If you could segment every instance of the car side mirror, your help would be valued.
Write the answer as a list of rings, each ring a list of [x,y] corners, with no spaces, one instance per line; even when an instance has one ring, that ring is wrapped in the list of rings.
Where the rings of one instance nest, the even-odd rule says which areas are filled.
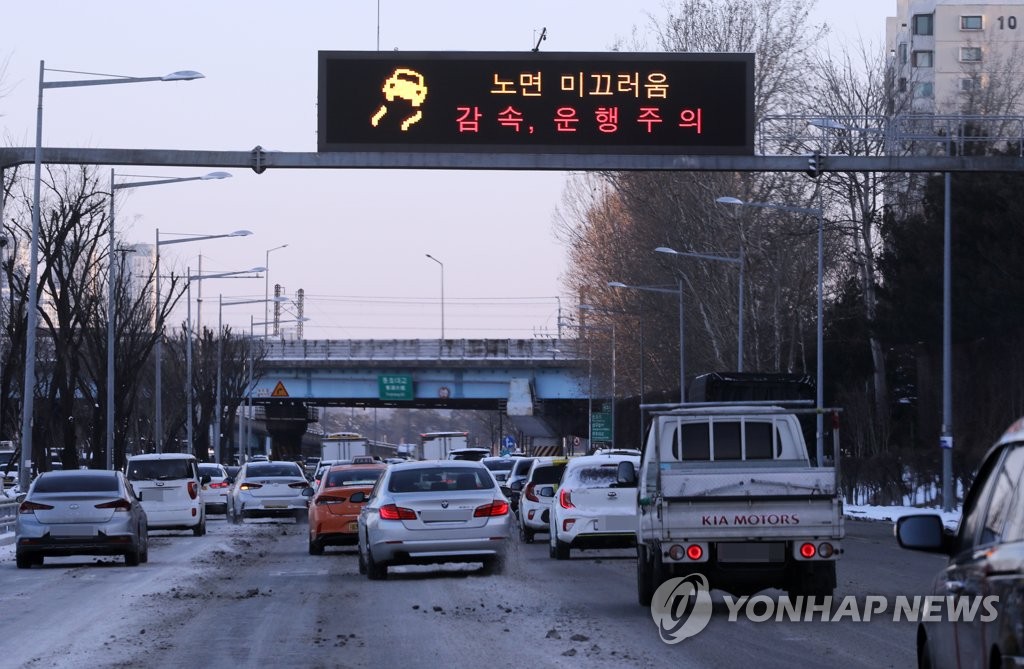
[[[936,514],[916,514],[900,517],[895,525],[895,532],[899,545],[903,548],[928,552],[948,554],[950,549],[950,540],[940,516]]]
[[[365,492],[360,491],[352,494],[349,498],[349,502],[354,503],[365,503],[367,499],[367,496]]]
[[[538,487],[537,493],[539,496],[550,497],[554,497],[555,491],[554,486],[549,486]]]
[[[518,479],[512,483],[507,487],[512,491],[521,492],[524,486],[525,480],[523,479]]]
[[[619,462],[617,472],[617,485],[620,487],[637,487],[637,480],[636,469],[633,462],[628,460]]]
[[[301,495],[305,497],[312,497],[314,493],[315,492],[313,488],[308,486],[304,488],[303,488],[301,492]]]

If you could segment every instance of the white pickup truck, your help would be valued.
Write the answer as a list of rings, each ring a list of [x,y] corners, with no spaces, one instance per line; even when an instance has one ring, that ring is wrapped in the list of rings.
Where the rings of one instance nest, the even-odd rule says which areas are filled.
[[[650,428],[638,473],[630,462],[621,463],[618,475],[620,485],[638,484],[638,600],[648,606],[656,589],[669,577],[703,573],[711,586],[740,596],[773,587],[786,590],[792,595],[831,596],[836,584],[835,568],[844,535],[842,507],[836,467],[812,465],[797,415],[815,410],[774,405],[711,403],[698,405],[656,406],[650,414]],[[837,428],[833,428],[833,443],[838,443]]]

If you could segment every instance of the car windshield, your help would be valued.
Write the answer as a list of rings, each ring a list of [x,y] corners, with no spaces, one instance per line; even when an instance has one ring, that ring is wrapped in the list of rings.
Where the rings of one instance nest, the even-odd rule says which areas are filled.
[[[246,477],[305,477],[296,463],[268,463],[252,463],[247,466]]]
[[[358,469],[330,472],[327,479],[326,487],[340,487],[346,485],[369,485],[375,483],[383,473],[384,469]]]
[[[191,460],[180,458],[173,459],[147,460],[133,460],[129,462],[128,475],[129,480],[168,480],[193,478]]]
[[[559,483],[565,468],[564,464],[560,465],[553,465],[537,467],[534,471],[531,478],[531,482],[542,485]]]
[[[618,462],[610,462],[606,464],[580,467],[566,471],[562,485],[573,489],[590,488],[607,488],[612,487],[617,483]]]
[[[487,470],[475,468],[424,467],[393,472],[388,483],[389,492],[398,493],[421,492],[430,491],[477,490],[493,488],[494,484]]]
[[[83,474],[77,472],[55,473],[50,472],[40,475],[35,484],[34,493],[93,492],[116,493],[118,489],[116,476],[111,472],[102,472]]]

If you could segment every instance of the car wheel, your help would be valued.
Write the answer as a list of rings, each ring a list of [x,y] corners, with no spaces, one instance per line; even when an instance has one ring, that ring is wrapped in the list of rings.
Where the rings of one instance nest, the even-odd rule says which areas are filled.
[[[368,546],[366,554],[366,574],[369,580],[385,580],[387,577],[387,566],[378,564],[373,558],[372,554]]]
[[[18,569],[29,569],[35,562],[32,556],[20,552],[16,552],[16,565]]]
[[[646,544],[639,544],[637,552],[637,581],[638,603],[642,606],[649,607],[651,603],[655,589],[653,583],[654,579],[653,568]]]
[[[520,522],[520,538],[523,543],[529,544],[533,542],[535,533],[532,529],[528,528],[524,523]]]
[[[194,536],[204,536],[206,533],[206,520],[204,515],[199,524],[193,528],[193,532]]]
[[[364,575],[367,573],[366,563],[365,562],[362,549],[360,548],[358,551],[358,570],[359,574]]]
[[[148,535],[144,532],[140,532],[141,550],[139,554],[141,564],[142,563],[147,563],[149,558],[148,551]]]
[[[294,511],[294,517],[296,524],[303,524],[308,522],[308,509],[298,509]]]
[[[568,544],[556,539],[556,543],[553,549],[555,559],[560,560],[568,560],[570,557],[570,548]]]
[[[929,644],[927,637],[923,637],[918,647],[917,660],[918,669],[933,669],[933,664]]]
[[[125,553],[125,565],[131,567],[138,567],[141,561],[141,551],[139,547],[138,547]]]
[[[322,555],[324,552],[324,548],[322,544],[318,541],[316,539],[310,538],[308,544],[308,551],[310,555]]]

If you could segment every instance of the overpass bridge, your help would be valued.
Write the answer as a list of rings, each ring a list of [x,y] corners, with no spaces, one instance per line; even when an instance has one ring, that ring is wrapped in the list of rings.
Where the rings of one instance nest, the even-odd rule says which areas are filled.
[[[587,434],[587,413],[590,383],[588,361],[577,339],[503,339],[499,340],[407,339],[403,340],[304,340],[267,342],[263,376],[253,387],[252,402],[266,418],[268,431],[274,438],[297,439],[305,430],[309,407],[371,407],[491,410],[500,411],[527,437],[556,437]]]

